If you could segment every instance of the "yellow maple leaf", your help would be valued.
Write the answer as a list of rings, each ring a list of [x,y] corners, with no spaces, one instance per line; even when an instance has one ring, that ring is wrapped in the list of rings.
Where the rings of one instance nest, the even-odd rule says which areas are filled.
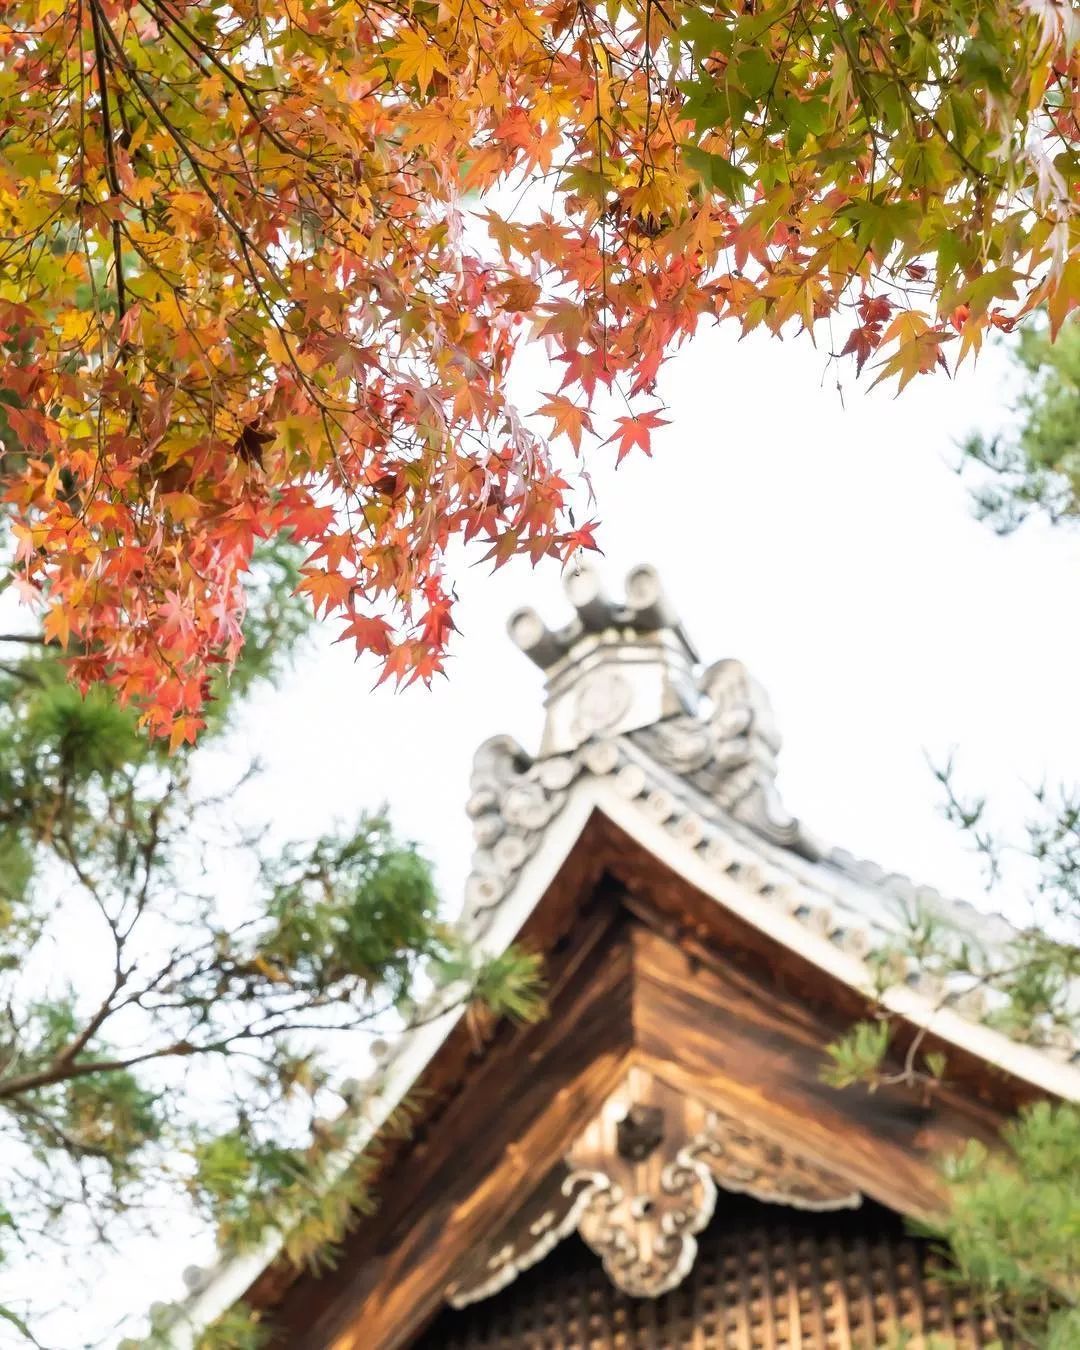
[[[446,74],[450,71],[442,51],[429,34],[411,30],[389,49],[387,55],[398,63],[397,74],[400,79],[415,78],[422,94],[427,92],[435,71]]]
[[[47,642],[55,642],[62,647],[67,648],[70,635],[70,618],[63,605],[54,605],[45,615],[43,621],[43,636]]]

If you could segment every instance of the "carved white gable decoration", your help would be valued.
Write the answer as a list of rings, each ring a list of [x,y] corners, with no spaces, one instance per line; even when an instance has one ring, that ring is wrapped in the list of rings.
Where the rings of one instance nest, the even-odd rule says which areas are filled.
[[[712,1110],[641,1067],[635,1067],[567,1150],[566,1157],[507,1226],[471,1255],[468,1265],[446,1292],[451,1305],[461,1308],[498,1292],[575,1230],[600,1258],[611,1281],[633,1297],[657,1297],[677,1287],[691,1271],[697,1250],[696,1235],[705,1228],[725,1193],[746,1194],[765,1202],[818,1211],[857,1207],[863,1197],[825,1167],[790,1149],[746,1121]]]

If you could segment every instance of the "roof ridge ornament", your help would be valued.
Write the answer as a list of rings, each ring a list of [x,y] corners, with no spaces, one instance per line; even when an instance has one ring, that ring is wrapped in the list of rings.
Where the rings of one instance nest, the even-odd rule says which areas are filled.
[[[698,676],[699,704],[692,715],[678,715],[632,732],[629,739],[659,763],[711,799],[723,812],[747,825],[772,842],[813,857],[817,850],[801,825],[783,806],[775,784],[781,740],[767,692],[741,661],[727,657],[710,665]]]
[[[596,570],[585,565],[566,575],[565,585],[575,616],[560,629],[550,629],[534,609],[519,609],[508,621],[511,638],[546,674],[546,720],[536,760],[508,736],[492,737],[476,751],[469,805],[477,848],[466,890],[466,918],[485,920],[509,891],[550,821],[562,811],[573,783],[581,776],[617,777],[619,790],[634,797],[648,791],[657,811],[671,798],[665,817],[714,809],[776,845],[811,858],[820,856],[817,844],[783,806],[775,786],[780,739],[767,693],[741,662],[728,658],[703,667],[653,567],[639,564],[626,576],[626,601],[618,604],[605,594]]]
[[[597,570],[584,563],[565,575],[565,591],[574,609],[574,617],[560,629],[551,629],[533,608],[518,609],[507,624],[512,641],[545,672],[547,716],[539,756],[571,753],[597,734],[621,734],[679,713],[695,712],[700,699],[694,675],[700,659],[665,596],[657,571],[646,564],[633,568],[625,581],[626,600],[617,604],[605,594]]]
[[[781,739],[766,691],[741,662],[728,658],[704,667],[651,565],[637,565],[625,579],[626,600],[619,604],[605,594],[597,570],[585,565],[566,575],[565,588],[575,615],[563,628],[551,629],[531,607],[517,610],[507,624],[512,639],[546,674],[546,717],[539,754],[535,759],[507,735],[490,738],[476,752],[467,812],[473,821],[476,850],[466,887],[465,916],[470,927],[486,925],[567,799],[578,777],[614,778],[622,795],[647,796],[658,812],[670,798],[665,816],[718,812],[773,844],[812,859],[822,856],[818,844],[783,806],[775,785]]]

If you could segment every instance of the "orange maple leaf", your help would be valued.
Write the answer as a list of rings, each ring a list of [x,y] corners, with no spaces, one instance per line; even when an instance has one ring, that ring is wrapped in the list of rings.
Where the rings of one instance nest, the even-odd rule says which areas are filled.
[[[550,418],[553,423],[552,435],[564,435],[569,439],[575,450],[580,451],[583,430],[593,432],[593,425],[587,409],[580,407],[569,398],[561,394],[544,394],[548,401],[537,408],[534,414]]]
[[[634,447],[639,447],[647,455],[651,455],[651,434],[653,430],[668,424],[668,419],[663,418],[657,412],[644,412],[639,414],[623,416],[616,419],[617,429],[603,444],[618,442],[617,465]]]

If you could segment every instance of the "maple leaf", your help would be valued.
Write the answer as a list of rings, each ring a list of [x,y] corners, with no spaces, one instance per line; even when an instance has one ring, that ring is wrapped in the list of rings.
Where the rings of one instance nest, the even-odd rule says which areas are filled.
[[[546,394],[547,402],[536,408],[536,414],[553,420],[553,435],[563,434],[569,439],[575,450],[580,451],[583,430],[593,431],[593,425],[587,409],[580,407],[567,397],[560,394]]]
[[[56,642],[59,646],[67,648],[71,630],[71,617],[64,605],[55,603],[44,615],[42,623],[42,632],[46,642]]]
[[[388,49],[387,55],[397,63],[397,74],[400,79],[415,78],[421,94],[426,93],[436,72],[448,73],[449,68],[445,57],[438,45],[429,34],[420,29],[413,29],[405,32],[400,39]]]
[[[316,614],[322,609],[327,614],[333,609],[341,607],[347,600],[352,589],[352,584],[346,577],[335,571],[327,570],[306,571],[297,587],[297,592],[309,594],[312,598]]]
[[[901,335],[895,354],[879,363],[880,371],[873,385],[895,376],[898,380],[898,393],[902,391],[915,376],[938,367],[947,368],[942,346],[956,336],[941,329],[930,328],[919,315],[902,315],[883,336],[882,343],[887,342],[895,330]]]
[[[633,448],[638,447],[647,455],[651,455],[651,434],[653,430],[668,424],[667,419],[661,418],[657,412],[644,412],[639,414],[623,416],[616,419],[617,430],[604,443],[618,442],[617,458],[616,463],[620,463]]]
[[[528,313],[533,311],[542,294],[540,286],[527,277],[512,277],[495,287],[492,294],[498,298],[503,309],[511,313]]]
[[[559,390],[574,386],[580,386],[590,404],[594,396],[597,382],[609,388],[614,381],[615,370],[606,363],[603,351],[599,349],[585,350],[576,349],[558,354],[555,359],[566,365],[566,372]]]
[[[521,539],[520,532],[513,528],[507,528],[498,533],[489,552],[483,556],[482,561],[494,560],[494,571],[506,564],[517,552],[520,546]]]
[[[879,295],[875,296],[863,295],[858,302],[858,310],[864,326],[871,327],[877,327],[890,318],[895,307],[892,301],[886,296]]]
[[[261,429],[257,422],[251,422],[244,427],[234,446],[234,450],[245,462],[256,464],[262,468],[263,448],[274,441],[274,434]]]
[[[401,689],[419,681],[428,685],[436,674],[443,673],[439,655],[426,649],[417,640],[405,640],[392,648],[386,659],[377,684],[392,680]]]
[[[350,610],[347,615],[348,621],[336,641],[354,641],[357,652],[371,652],[384,656],[390,653],[392,642],[392,628],[384,618],[376,615],[362,615],[355,610]]]
[[[840,353],[841,356],[850,354],[854,354],[856,358],[856,372],[860,373],[867,360],[880,341],[880,333],[874,325],[863,325],[853,329]]]
[[[194,621],[189,608],[181,594],[175,590],[169,590],[157,610],[157,618],[163,634],[170,638],[177,636],[181,638],[188,636],[192,630]]]
[[[421,645],[428,651],[439,654],[444,649],[451,633],[457,631],[452,616],[453,599],[434,583],[426,588],[428,603],[419,623]]]
[[[185,743],[195,744],[199,732],[205,724],[202,718],[187,715],[174,718],[169,729],[169,753],[175,753],[180,746]]]

